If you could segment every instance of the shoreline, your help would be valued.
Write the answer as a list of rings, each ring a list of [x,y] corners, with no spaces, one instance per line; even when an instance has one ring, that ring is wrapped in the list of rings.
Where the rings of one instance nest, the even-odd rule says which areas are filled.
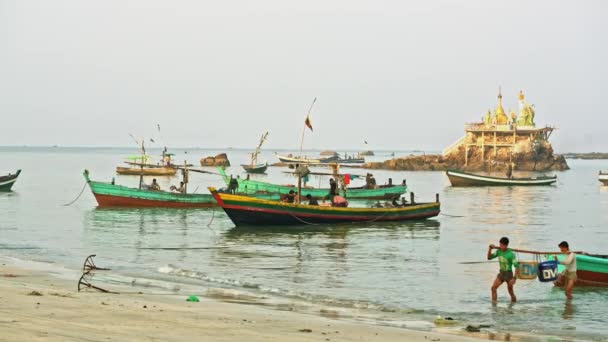
[[[34,270],[13,265],[5,259],[0,259],[0,324],[3,341],[43,340],[58,341],[86,339],[92,341],[118,340],[123,341],[155,340],[188,341],[206,337],[216,341],[299,341],[479,341],[496,336],[469,335],[465,332],[436,329],[432,331],[414,330],[339,319],[329,313],[309,314],[292,311],[285,311],[250,305],[245,302],[226,302],[207,297],[201,297],[198,303],[185,302],[185,295],[165,295],[141,294],[132,287],[112,288],[117,291],[125,290],[122,294],[111,294],[88,290],[77,293],[75,278],[72,282],[58,277],[48,271]]]

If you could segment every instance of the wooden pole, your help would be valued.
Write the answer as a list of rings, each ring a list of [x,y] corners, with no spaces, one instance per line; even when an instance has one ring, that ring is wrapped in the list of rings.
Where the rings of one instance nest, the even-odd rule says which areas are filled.
[[[303,129],[301,138],[300,153],[300,158],[302,158],[302,156],[303,144],[306,126],[306,120]],[[309,119],[310,113],[315,103],[317,98],[315,97],[309,108],[308,112],[307,113],[307,120]]]
[[[306,127],[307,127],[305,123],[302,131],[301,139],[300,150],[300,156],[298,157],[303,158],[302,154],[303,148],[303,144],[305,133]]]
[[[514,252],[531,254],[540,255],[549,255],[566,254],[570,253],[581,254],[588,254],[582,251],[571,251],[567,253],[563,253],[558,251],[556,252],[550,252],[536,251],[519,249],[513,248],[508,248]],[[500,247],[496,246],[491,249],[500,249],[498,248]]]

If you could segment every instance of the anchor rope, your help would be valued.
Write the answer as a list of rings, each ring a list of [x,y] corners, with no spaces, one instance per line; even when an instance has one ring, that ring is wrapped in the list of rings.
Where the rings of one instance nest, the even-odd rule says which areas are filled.
[[[72,201],[68,203],[63,205],[64,206],[69,206],[73,204],[80,198],[84,191],[87,185],[87,182],[85,182],[80,192],[76,198]]]
[[[353,221],[350,223],[369,223],[374,222],[379,220],[389,214],[386,212],[381,215],[371,220],[361,221]],[[290,216],[291,216],[297,220],[305,224],[312,225],[322,225],[317,223],[308,222],[298,217],[291,212],[288,212]]]

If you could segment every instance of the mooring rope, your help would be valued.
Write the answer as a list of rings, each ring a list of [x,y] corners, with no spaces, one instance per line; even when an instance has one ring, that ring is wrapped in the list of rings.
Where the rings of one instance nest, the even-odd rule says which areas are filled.
[[[363,221],[352,221],[349,223],[369,223],[374,222],[379,220],[389,214],[386,212],[381,215],[371,220]],[[308,222],[302,219],[301,219],[292,213],[290,212],[288,214],[297,220],[305,224],[312,225],[322,225],[317,223]]]
[[[215,214],[216,209],[214,207],[212,211],[212,216],[208,224],[207,225],[207,226],[209,229],[214,220]]]
[[[77,197],[72,201],[68,203],[63,205],[64,206],[69,206],[73,204],[80,198],[84,191],[87,185],[87,182],[85,182],[82,189],[81,190]]]
[[[443,213],[440,213],[440,215],[448,217],[459,218],[463,218],[467,216],[451,215]]]

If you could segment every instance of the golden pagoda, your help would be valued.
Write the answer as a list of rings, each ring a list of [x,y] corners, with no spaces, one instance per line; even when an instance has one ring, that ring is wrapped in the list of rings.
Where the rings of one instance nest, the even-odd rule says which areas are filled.
[[[508,118],[506,114],[502,105],[502,97],[501,90],[499,87],[498,100],[497,105],[495,109],[495,117],[496,125],[507,125],[508,123]]]

